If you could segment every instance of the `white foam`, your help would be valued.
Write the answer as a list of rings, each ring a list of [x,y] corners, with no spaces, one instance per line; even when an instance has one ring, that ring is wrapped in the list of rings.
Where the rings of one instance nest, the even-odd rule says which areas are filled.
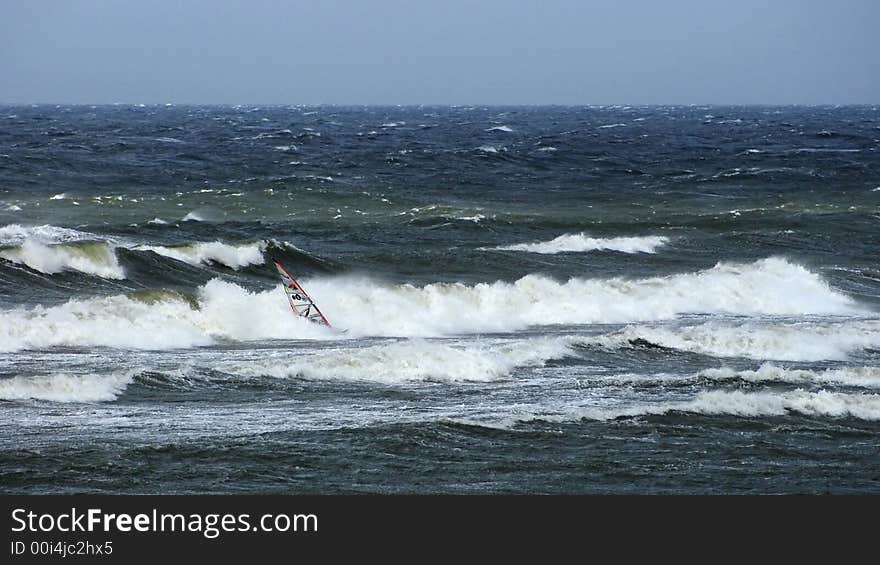
[[[821,278],[800,266],[779,258],[771,258],[747,264],[720,264],[701,272],[643,279],[571,279],[563,283],[541,275],[528,275],[513,283],[504,282],[484,283],[471,286],[459,283],[439,283],[418,287],[410,285],[388,286],[357,278],[319,279],[307,282],[306,287],[329,318],[361,335],[433,336],[490,331],[512,331],[529,326],[557,324],[619,323],[673,319],[684,313],[723,313],[745,315],[793,315],[850,314],[863,312],[849,297],[830,288]]]
[[[583,233],[562,235],[550,241],[518,244],[488,248],[496,250],[521,251],[544,254],[556,254],[566,252],[585,252],[601,250],[608,250],[626,253],[655,253],[658,248],[668,243],[669,238],[661,236],[599,238],[589,237]]]
[[[477,213],[477,214],[470,216],[446,216],[452,219],[462,221],[469,221],[475,223],[479,223],[487,217],[482,214]]]
[[[79,375],[61,373],[52,375],[43,375],[26,377],[22,376],[0,379],[0,400],[25,400],[29,399],[59,402],[98,402],[115,400],[132,381],[132,374],[117,373],[102,375],[91,374]]]
[[[745,265],[722,264],[702,272],[644,279],[573,279],[563,282],[531,274],[513,283],[500,282],[475,284],[439,283],[424,286],[392,285],[357,277],[305,279],[300,281],[335,327],[350,330],[345,336],[397,336],[426,337],[495,331],[508,332],[531,326],[562,324],[618,323],[670,319],[687,312],[710,313],[790,315],[836,314],[860,312],[854,301],[828,287],[820,277],[782,259],[769,259]],[[103,346],[151,349],[167,349],[210,344],[216,339],[239,340],[270,339],[338,339],[339,334],[291,315],[280,287],[255,293],[215,278],[199,290],[197,310],[184,299],[168,299],[149,304],[123,296],[73,301],[54,307],[0,311],[0,349],[5,351],[61,345]]]
[[[182,219],[182,221],[207,221],[207,219],[203,214],[198,211],[191,211],[186,214]]]
[[[105,242],[85,242],[65,244],[45,244],[33,239],[28,239],[18,246],[0,250],[0,257],[19,264],[23,264],[42,273],[53,274],[68,270],[72,270],[109,279],[125,279],[125,273],[116,256],[114,246]]]
[[[20,244],[29,239],[33,239],[45,243],[64,243],[74,241],[93,240],[99,238],[95,234],[79,231],[74,229],[59,227],[47,224],[31,226],[16,224],[10,224],[0,228],[0,245],[15,245]]]
[[[626,340],[643,339],[661,346],[719,357],[742,357],[761,360],[766,359],[796,361],[844,360],[853,352],[867,347],[880,347],[880,320],[858,320],[841,322],[814,322],[759,324],[749,322],[738,324],[712,322],[688,327],[628,327],[621,333]]]
[[[265,241],[235,245],[215,241],[194,243],[178,246],[139,245],[133,249],[144,251],[152,251],[160,255],[195,265],[214,263],[219,263],[235,270],[251,265],[258,265],[264,263],[263,253],[268,245]]]
[[[511,132],[515,131],[509,126],[505,125],[500,125],[502,126],[496,126],[488,128],[486,131],[490,132],[492,131]]]
[[[586,408],[565,416],[546,419],[581,419],[606,420],[624,417],[633,417],[666,414],[672,412],[683,412],[710,415],[726,415],[744,417],[783,416],[795,414],[817,417],[851,417],[866,420],[880,420],[880,394],[850,394],[825,391],[809,392],[800,390],[776,393],[771,392],[709,391],[698,394],[694,399],[685,401],[652,403],[610,408]]]
[[[520,340],[514,342],[468,345],[418,340],[398,342],[373,346],[322,350],[312,354],[292,357],[286,355],[283,360],[271,359],[226,364],[220,369],[226,372],[247,376],[270,376],[278,378],[298,377],[312,379],[332,379],[394,383],[413,381],[448,382],[461,381],[495,381],[509,378],[517,368],[542,366],[549,360],[571,355],[568,338]]]
[[[59,346],[91,346],[133,349],[175,349],[208,345],[219,339],[240,341],[263,339],[322,338],[328,339],[336,336],[332,332],[291,314],[280,289],[257,293],[251,293],[234,284],[214,279],[199,289],[196,308],[183,297],[168,296],[163,299],[146,301],[119,295],[110,297],[75,300],[53,307],[18,308],[0,311],[0,351],[12,351]]]
[[[494,154],[498,153],[499,149],[493,146],[489,145],[485,145],[478,147],[477,150],[482,152],[485,153]]]
[[[870,388],[880,388],[880,367],[846,367],[821,370],[788,369],[771,363],[763,363],[758,369],[738,371],[727,367],[703,370],[697,376],[721,381],[736,379],[740,379],[751,382],[780,382],[813,384],[834,384]]]

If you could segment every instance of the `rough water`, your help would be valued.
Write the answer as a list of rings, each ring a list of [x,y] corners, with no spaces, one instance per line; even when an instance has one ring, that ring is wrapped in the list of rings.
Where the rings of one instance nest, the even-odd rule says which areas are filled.
[[[880,114],[877,107],[357,107],[2,106],[0,115],[0,491],[15,493],[879,493],[880,483]],[[327,329],[292,316],[271,263],[273,256],[300,280],[335,327]]]

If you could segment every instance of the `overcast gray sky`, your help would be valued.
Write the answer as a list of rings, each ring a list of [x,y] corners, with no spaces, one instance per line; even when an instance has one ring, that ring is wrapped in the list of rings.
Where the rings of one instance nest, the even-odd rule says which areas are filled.
[[[839,104],[880,102],[880,0],[608,0],[473,1],[363,0],[68,0],[1,0],[0,5],[0,103],[98,103],[461,104],[683,104],[694,103]]]

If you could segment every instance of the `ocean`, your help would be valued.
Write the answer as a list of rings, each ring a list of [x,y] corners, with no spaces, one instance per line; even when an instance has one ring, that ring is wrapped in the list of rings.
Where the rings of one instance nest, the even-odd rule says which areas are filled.
[[[526,494],[880,493],[880,112],[873,106],[834,107],[602,106],[591,107],[73,106],[0,106],[0,490],[4,493],[268,493],[309,494],[380,493]],[[271,259],[276,258],[300,281],[333,325],[325,328],[292,315]]]

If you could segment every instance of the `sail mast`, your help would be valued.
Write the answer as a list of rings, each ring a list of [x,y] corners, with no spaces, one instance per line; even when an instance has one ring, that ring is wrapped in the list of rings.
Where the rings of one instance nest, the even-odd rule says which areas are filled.
[[[273,261],[281,279],[282,285],[292,310],[297,315],[305,318],[315,323],[332,327],[328,320],[308,294],[302,287],[287,271],[277,260],[273,259]]]

